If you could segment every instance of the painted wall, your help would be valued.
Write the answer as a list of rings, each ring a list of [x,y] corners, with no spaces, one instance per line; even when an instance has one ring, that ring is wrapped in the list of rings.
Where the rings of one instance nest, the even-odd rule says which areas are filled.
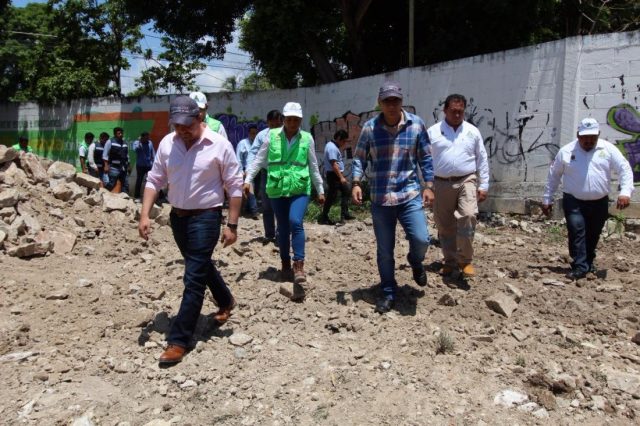
[[[524,48],[467,58],[424,67],[404,69],[391,73],[309,88],[249,93],[217,93],[209,95],[209,112],[223,121],[230,139],[234,143],[247,136],[247,126],[253,122],[264,128],[264,117],[269,110],[281,108],[287,100],[301,102],[305,114],[304,126],[314,134],[319,153],[337,129],[345,128],[355,143],[363,122],[376,114],[377,87],[386,79],[399,80],[406,95],[404,103],[431,124],[442,118],[442,104],[448,93],[460,93],[468,97],[467,119],[479,127],[491,160],[491,201],[484,208],[524,212],[527,198],[540,199],[549,164],[559,147],[575,139],[577,123],[587,115],[595,118],[602,124],[602,137],[616,144],[633,164],[636,184],[640,182],[640,32],[629,32],[567,39]],[[36,151],[42,155],[71,162],[76,161],[77,146],[86,131],[111,133],[113,126],[124,127],[126,140],[134,140],[143,130],[150,131],[152,140],[156,143],[168,132],[168,106],[171,96],[144,98],[80,100],[52,107],[40,107],[35,104],[0,104],[0,143],[13,144],[21,133],[27,135]],[[640,190],[632,198],[640,201]]]

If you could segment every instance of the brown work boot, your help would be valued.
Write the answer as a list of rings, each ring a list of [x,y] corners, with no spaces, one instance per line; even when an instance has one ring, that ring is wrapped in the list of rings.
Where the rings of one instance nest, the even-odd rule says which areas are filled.
[[[186,348],[178,345],[173,344],[169,344],[159,359],[159,364],[164,366],[168,365],[172,365],[180,362],[184,356],[186,352]]]
[[[289,281],[293,280],[294,274],[291,264],[291,260],[289,259],[287,260],[282,260],[281,275],[281,280],[284,281]]]
[[[475,269],[471,263],[466,263],[468,264],[460,264],[460,269],[464,278],[473,278],[477,275]]]
[[[454,271],[454,266],[445,264],[437,271],[439,275],[443,276],[444,277],[448,277],[452,275]]]
[[[227,322],[232,314],[232,310],[236,307],[236,300],[232,297],[229,305],[225,307],[219,309],[217,313],[212,316],[217,323],[221,325]]]
[[[306,276],[304,270],[304,261],[302,260],[298,260],[293,262],[294,278],[294,283],[299,284],[306,282]]]

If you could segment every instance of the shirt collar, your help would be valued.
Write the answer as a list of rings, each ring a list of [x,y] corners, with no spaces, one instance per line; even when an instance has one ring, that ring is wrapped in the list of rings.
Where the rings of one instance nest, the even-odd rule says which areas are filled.
[[[451,132],[456,133],[459,131],[462,131],[463,127],[465,126],[466,120],[463,120],[457,130],[454,130],[452,126],[451,126],[443,119],[441,123],[442,123],[442,126],[444,126],[446,130],[450,130]]]
[[[402,108],[402,113],[400,121],[398,124],[398,129],[402,128],[402,126],[406,124],[410,124],[412,121],[410,114],[409,114],[403,109]],[[384,127],[386,125],[382,113],[379,113],[375,120],[376,120],[376,125],[379,125]]]

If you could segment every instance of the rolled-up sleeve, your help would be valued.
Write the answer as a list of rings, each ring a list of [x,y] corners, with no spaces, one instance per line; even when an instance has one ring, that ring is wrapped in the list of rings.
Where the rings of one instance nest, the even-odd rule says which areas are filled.
[[[145,187],[159,191],[167,185],[168,181],[166,165],[168,156],[168,150],[167,148],[170,144],[170,140],[167,139],[168,136],[161,141],[151,169],[147,175]]]
[[[224,186],[229,196],[234,198],[237,197],[242,197],[242,187],[243,183],[242,178],[242,172],[234,150],[232,145],[229,143],[224,146],[221,164],[222,178]]]

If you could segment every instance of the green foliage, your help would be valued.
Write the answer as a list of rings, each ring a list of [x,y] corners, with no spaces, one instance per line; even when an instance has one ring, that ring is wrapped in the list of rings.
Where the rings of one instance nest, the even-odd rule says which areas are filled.
[[[357,220],[363,220],[370,217],[371,204],[369,200],[360,205],[349,204],[349,212],[356,217]],[[316,223],[321,214],[323,207],[313,200],[309,204],[303,220],[311,223]],[[329,212],[329,218],[337,223],[341,218],[341,214],[339,200],[331,208]]]
[[[553,243],[560,243],[566,239],[566,230],[564,226],[558,225],[553,225],[547,228],[548,235],[548,240]]]

